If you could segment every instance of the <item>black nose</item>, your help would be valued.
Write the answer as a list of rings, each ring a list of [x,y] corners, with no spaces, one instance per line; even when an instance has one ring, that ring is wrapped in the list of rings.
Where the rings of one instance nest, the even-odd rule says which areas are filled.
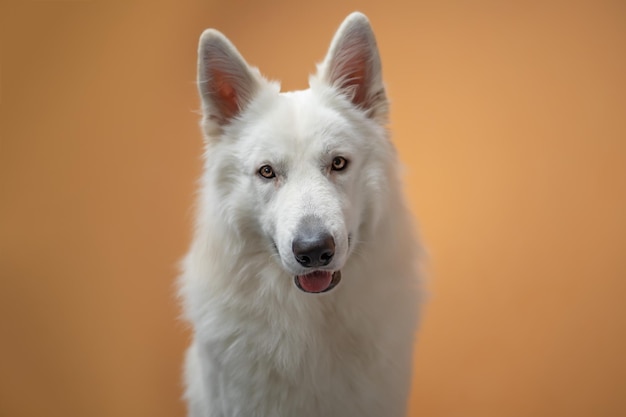
[[[292,251],[297,261],[304,267],[316,267],[328,265],[334,256],[335,244],[333,237],[327,233],[319,233],[314,235],[307,235],[305,234],[297,236],[293,241],[292,246]]]

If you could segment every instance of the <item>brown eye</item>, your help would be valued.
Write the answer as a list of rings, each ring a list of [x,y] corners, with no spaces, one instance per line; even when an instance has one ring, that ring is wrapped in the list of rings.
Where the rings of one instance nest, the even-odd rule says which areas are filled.
[[[347,166],[348,162],[345,158],[341,157],[335,157],[332,162],[332,170],[335,171],[340,171],[344,170]]]
[[[268,165],[264,165],[258,170],[259,175],[267,179],[270,179],[275,177],[276,176],[274,171],[272,167]]]

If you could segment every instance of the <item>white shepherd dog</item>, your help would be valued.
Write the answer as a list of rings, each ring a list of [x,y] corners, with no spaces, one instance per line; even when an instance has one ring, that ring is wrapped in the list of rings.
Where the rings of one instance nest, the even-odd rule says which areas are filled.
[[[249,66],[228,39],[216,30],[207,29],[199,42],[198,85],[202,103],[206,161],[200,187],[196,229],[190,250],[184,261],[180,285],[185,314],[193,327],[193,341],[187,353],[185,376],[189,416],[198,417],[364,417],[404,417],[411,379],[413,342],[418,313],[418,264],[421,249],[414,238],[411,219],[402,197],[396,153],[386,128],[388,107],[375,38],[366,16],[353,12],[340,26],[316,75],[310,77],[309,90],[280,93],[280,86],[263,78],[257,69]]]

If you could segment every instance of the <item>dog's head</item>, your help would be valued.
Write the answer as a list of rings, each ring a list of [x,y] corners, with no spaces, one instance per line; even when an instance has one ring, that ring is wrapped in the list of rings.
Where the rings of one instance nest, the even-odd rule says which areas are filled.
[[[202,34],[199,47],[198,84],[203,110],[202,124],[208,147],[206,179],[216,186],[215,203],[221,206],[220,216],[240,232],[241,239],[250,239],[257,254],[276,255],[283,269],[293,276],[298,289],[313,293],[329,291],[341,280],[341,272],[366,228],[377,222],[379,199],[384,199],[387,162],[394,154],[386,134],[387,101],[381,75],[381,66],[375,39],[367,18],[359,13],[353,13],[341,25],[324,60],[318,67],[318,73],[310,78],[310,90],[281,93],[278,85],[264,79],[256,69],[249,66],[236,49],[220,32],[210,29]]]

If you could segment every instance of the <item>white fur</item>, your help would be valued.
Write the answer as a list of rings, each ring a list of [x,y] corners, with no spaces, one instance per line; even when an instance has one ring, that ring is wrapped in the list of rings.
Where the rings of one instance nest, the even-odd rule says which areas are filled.
[[[344,21],[308,90],[280,94],[278,85],[265,80],[256,69],[249,67],[231,43],[216,30],[207,30],[201,37],[199,49],[199,88],[203,106],[203,128],[206,146],[205,167],[200,187],[197,225],[190,251],[184,261],[179,285],[185,313],[195,332],[188,352],[185,371],[189,417],[245,416],[336,417],[360,416],[403,417],[410,383],[412,350],[419,305],[417,262],[420,250],[413,237],[411,220],[403,201],[397,171],[398,160],[386,129],[387,107],[376,43],[366,17],[355,12]],[[319,217],[336,242],[335,255],[326,269],[342,271],[342,281],[328,293],[312,294],[303,292],[294,285],[294,276],[307,272],[291,254],[292,242],[304,215]],[[343,172],[329,169],[335,156],[345,157],[350,163]],[[272,165],[277,177],[267,180],[258,175],[260,166]]]

